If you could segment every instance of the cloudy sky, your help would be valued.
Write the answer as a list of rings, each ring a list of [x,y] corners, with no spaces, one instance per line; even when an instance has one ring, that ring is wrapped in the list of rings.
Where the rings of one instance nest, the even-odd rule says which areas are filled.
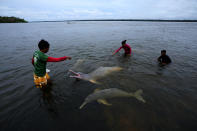
[[[0,16],[14,16],[18,17],[23,18],[29,21],[46,20],[61,20],[84,19],[197,19],[197,0],[0,0]]]

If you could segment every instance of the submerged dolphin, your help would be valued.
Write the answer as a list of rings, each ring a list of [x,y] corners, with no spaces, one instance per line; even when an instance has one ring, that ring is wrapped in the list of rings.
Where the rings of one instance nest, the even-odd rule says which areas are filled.
[[[84,59],[78,59],[71,69],[72,70],[79,70],[80,68],[78,67],[82,66],[80,65],[84,63]]]
[[[71,70],[68,70],[74,74],[76,75],[74,76],[69,76],[72,77],[85,80],[89,81],[93,83],[97,83],[98,85],[98,82],[96,80],[109,74],[113,72],[122,70],[122,68],[120,67],[99,67],[98,69],[94,70],[94,71],[87,74],[86,74],[79,72],[75,72]]]
[[[82,104],[79,108],[82,109],[86,104],[91,102],[97,100],[97,102],[107,105],[112,105],[110,104],[105,100],[106,98],[121,97],[134,97],[138,100],[145,103],[145,101],[141,95],[144,92],[140,89],[133,93],[129,93],[119,89],[115,88],[109,88],[111,89],[106,89],[97,91],[87,96]]]

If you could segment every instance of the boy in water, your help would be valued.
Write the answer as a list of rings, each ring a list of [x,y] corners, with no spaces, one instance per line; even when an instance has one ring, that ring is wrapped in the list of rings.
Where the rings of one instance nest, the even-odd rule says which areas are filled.
[[[34,67],[34,82],[37,88],[42,88],[42,87],[47,85],[47,82],[50,78],[47,72],[46,71],[46,66],[47,62],[56,62],[63,61],[67,59],[71,60],[71,57],[67,56],[62,57],[58,58],[49,57],[46,55],[44,54],[47,53],[49,50],[49,43],[47,41],[43,40],[41,40],[38,44],[38,46],[40,50],[38,52],[38,50],[34,52],[32,60],[32,63]]]
[[[131,47],[127,44],[126,43],[127,40],[123,40],[125,41],[122,41],[122,46],[113,53],[114,56],[117,52],[118,52],[123,48],[125,52],[125,56],[128,56],[129,55],[130,57],[131,53]]]
[[[171,60],[169,56],[167,55],[166,54],[166,50],[161,50],[161,55],[162,56],[158,57],[158,60],[161,65],[165,65],[171,63]]]

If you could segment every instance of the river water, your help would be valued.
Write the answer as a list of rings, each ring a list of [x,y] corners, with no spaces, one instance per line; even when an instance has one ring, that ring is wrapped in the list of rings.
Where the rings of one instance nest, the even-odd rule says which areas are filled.
[[[31,131],[41,131],[45,130],[52,131],[56,130],[63,131],[63,130],[74,131],[82,130],[89,131],[165,131],[174,131],[196,131],[197,125],[197,62],[197,23],[172,22],[130,22],[126,21],[120,22],[116,21],[110,22],[53,22],[13,24],[0,24],[0,124],[0,130]],[[50,49],[47,55],[52,57],[71,56],[72,60],[55,63],[48,63],[47,68],[51,70],[50,74],[52,83],[45,91],[41,90],[35,87],[33,81],[33,67],[31,64],[31,59],[34,51],[38,49],[37,44],[42,39],[47,40],[50,44]],[[112,98],[107,101],[113,105],[107,106],[94,102],[88,103],[84,108],[78,109],[84,99],[96,89],[107,89],[110,88],[117,88],[129,92],[134,92],[139,89],[144,90],[142,95],[146,102],[145,104],[133,98]],[[76,70],[86,73],[88,73],[102,66],[107,67],[118,66],[124,69],[119,72],[115,72],[99,80],[101,84],[97,85],[83,80],[77,81],[73,78],[69,78],[68,70],[73,67],[77,60],[83,61]],[[112,52],[121,46],[121,41],[125,39],[132,48],[132,53],[131,57],[123,57],[123,49],[113,57]],[[171,64],[164,67],[160,67],[157,62],[157,57],[159,57],[161,49],[165,49],[172,60]]]

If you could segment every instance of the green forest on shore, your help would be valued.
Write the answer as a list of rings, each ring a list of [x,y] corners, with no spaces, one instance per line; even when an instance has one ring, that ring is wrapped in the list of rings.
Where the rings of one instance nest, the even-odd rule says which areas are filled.
[[[15,17],[11,16],[13,17],[1,16],[0,17],[0,23],[27,23],[27,21],[23,19]]]

